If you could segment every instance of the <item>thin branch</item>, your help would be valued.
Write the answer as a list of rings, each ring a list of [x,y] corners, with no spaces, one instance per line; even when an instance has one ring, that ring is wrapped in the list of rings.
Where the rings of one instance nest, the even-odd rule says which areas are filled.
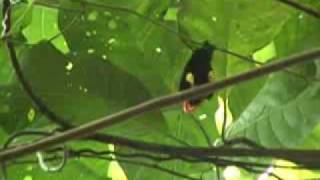
[[[215,163],[232,164],[247,166],[252,166],[265,167],[270,165],[257,164],[257,163],[252,164],[252,163],[241,162],[231,161],[223,159],[215,158],[206,158],[204,159],[201,157],[198,159],[191,158],[179,156],[180,155],[173,156],[169,155],[165,156],[154,156],[150,154],[144,153],[131,153],[131,154],[115,152],[111,151],[98,151],[86,148],[87,149],[75,150],[67,150],[63,148],[63,150],[61,147],[59,147],[45,151],[47,153],[55,153],[62,150],[66,152],[67,152],[68,156],[73,157],[75,153],[76,154],[86,154],[99,156],[114,155],[118,157],[124,158],[137,159],[135,158],[151,160],[153,161],[160,162],[175,160],[179,159],[186,162],[193,163],[201,163],[206,162]],[[39,131],[22,131],[11,136],[6,142],[4,146],[6,148],[14,139],[19,137],[22,136],[31,136],[29,135],[38,136],[46,136],[50,135],[50,133]],[[4,168],[3,170],[3,174],[7,173],[6,172],[6,163],[5,165],[3,161],[2,167]],[[282,168],[284,168],[283,167],[277,166],[275,167]],[[14,164],[16,163],[15,161]]]
[[[185,100],[195,98],[199,96],[208,94],[212,92],[260,77],[268,74],[282,70],[296,64],[308,62],[320,57],[320,48],[318,48],[313,50],[281,59],[274,63],[266,65],[261,67],[226,79],[211,83],[206,84],[187,90],[173,94],[150,100],[105,117],[96,120],[66,131],[43,139],[35,143],[30,144],[23,147],[18,147],[14,149],[7,150],[0,152],[0,160],[14,158],[52,146],[72,140],[90,136],[96,132],[110,126],[127,121],[130,118],[158,109],[170,106],[171,105],[179,103]],[[12,44],[7,42],[8,48],[13,49]],[[9,53],[13,53],[11,49]]]
[[[64,130],[74,127],[75,126],[68,122],[70,122],[57,114],[46,105],[38,95],[34,92],[32,87],[29,83],[25,77],[18,60],[13,43],[9,38],[9,34],[11,26],[10,15],[11,11],[10,10],[10,4],[9,0],[5,0],[4,3],[3,12],[3,16],[7,17],[5,22],[4,23],[5,26],[3,36],[9,50],[10,59],[13,67],[16,73],[16,75],[23,89],[27,94],[30,98],[36,107],[42,114],[46,116],[47,119],[54,123],[58,125]],[[71,24],[74,22],[77,17],[76,15],[72,20]],[[69,27],[68,25],[63,31],[66,31]],[[106,138],[102,138],[105,139],[99,142],[105,142]],[[182,143],[187,144],[181,140],[178,142]],[[104,136],[101,134],[97,136],[102,137]],[[174,139],[172,136],[171,138],[178,141],[178,139]],[[98,139],[94,139],[94,140],[99,141],[99,138]],[[57,37],[57,35],[53,37]]]
[[[231,51],[227,49],[215,46],[215,48],[219,51],[227,54],[240,59],[240,60],[256,65],[266,65],[268,62],[265,63],[257,61],[250,57],[240,54],[236,52]],[[297,77],[300,78],[301,78],[307,81],[320,81],[320,79],[315,77],[306,77],[302,74],[298,73],[288,69],[285,69],[284,72]]]
[[[11,28],[11,5],[10,0],[4,0],[3,5],[2,14],[4,18],[3,27],[4,25],[3,30],[2,37],[6,43],[9,52],[11,63],[14,68],[17,78],[22,86],[24,90],[28,95],[32,101],[36,106],[39,110],[42,113],[46,116],[52,121],[60,125],[64,128],[71,128],[72,126],[73,125],[69,124],[67,120],[65,120],[61,117],[54,113],[42,100],[42,99],[35,94],[31,86],[27,80],[25,78],[20,65],[19,64],[17,56],[12,42],[7,39],[9,39],[9,35]]]
[[[181,173],[170,169],[165,168],[160,166],[159,163],[147,163],[142,161],[138,161],[133,159],[127,159],[129,158],[133,158],[137,157],[133,154],[122,154],[114,154],[113,152],[109,151],[103,151],[99,152],[87,149],[75,150],[73,150],[69,149],[67,154],[69,159],[74,158],[86,158],[111,161],[116,161],[128,164],[131,164],[141,166],[148,168],[150,168],[175,176],[180,177],[184,179],[195,180],[199,180],[198,178],[194,178]],[[20,161],[17,161],[10,164],[11,166],[13,165],[17,165],[34,163],[38,163],[38,161],[36,160],[24,160]],[[45,159],[46,162],[48,162],[56,160],[56,157],[52,157]],[[107,155],[115,155],[120,157],[118,158],[114,158]]]
[[[234,164],[248,171],[256,173],[259,173],[264,172],[254,168],[255,163],[251,163],[231,161],[220,159],[216,158],[218,159],[213,160],[212,162],[216,164],[217,167],[221,166],[234,165]],[[104,155],[99,153],[97,154],[94,153],[90,155],[84,154],[84,153],[80,151],[75,151],[82,157],[90,157],[103,158],[108,158],[110,157],[101,156]],[[167,172],[170,174],[175,175],[176,175],[177,172],[167,169],[170,171],[165,170],[160,166],[157,165],[159,164],[149,164],[148,162],[149,165],[156,166],[155,168],[162,171]],[[114,159],[121,162],[124,162],[120,160],[124,160],[134,162],[134,161],[127,159],[122,156],[119,158]],[[269,173],[269,175],[274,177],[278,179],[282,179],[280,177],[273,173]],[[148,165],[146,166],[144,162],[139,161],[138,163],[137,161],[137,165],[141,165],[146,167],[149,167]],[[183,177],[179,175],[180,174],[184,176],[187,176],[180,173],[178,175],[179,177]],[[220,174],[218,177],[219,180],[220,176]],[[266,167],[270,165],[265,165]],[[263,167],[265,166],[261,166],[259,167]],[[202,179],[201,176],[200,179]],[[284,168],[286,168],[285,166]],[[140,164],[141,163],[143,164]]]
[[[22,70],[17,59],[12,42],[8,41],[6,41],[9,52],[12,65],[13,66],[18,79],[23,87],[24,90],[32,100],[33,104],[34,102],[36,106],[39,110],[42,113],[46,116],[50,118],[49,119],[57,124],[63,125],[61,126],[70,128],[72,127],[68,122],[67,124],[68,121],[54,113],[42,100],[42,99],[35,94],[32,88],[26,79],[24,79],[24,74],[23,76]]]
[[[226,141],[226,135],[225,135],[227,123],[227,100],[226,93],[228,92],[224,92],[223,103],[223,122],[222,126],[221,137],[224,144]]]
[[[77,150],[73,152],[70,153],[73,154],[71,153],[85,154],[101,156],[109,155],[113,155],[117,157],[134,159],[138,159],[151,160],[157,162],[162,162],[169,161],[177,159],[176,157],[172,157],[168,156],[167,157],[155,156],[150,154],[142,153],[133,153],[127,154],[129,153],[123,153],[111,151],[97,151],[90,149],[80,149],[82,150]]]
[[[173,170],[162,167],[159,165],[155,163],[148,163],[139,161],[139,162],[134,161],[126,159],[118,158],[107,157],[99,156],[98,157],[90,155],[82,155],[83,157],[94,158],[102,159],[110,161],[117,161],[123,163],[131,164],[133,165],[142,166],[153,169],[173,175],[184,179],[193,180],[199,180],[199,178],[194,178]]]
[[[47,136],[52,135],[52,133],[40,131],[28,130],[24,131],[21,131],[13,134],[9,136],[3,145],[3,149],[7,149],[12,142],[17,138],[23,136]]]
[[[189,157],[177,155],[173,156],[168,156],[164,157],[159,156],[155,156],[145,153],[122,153],[111,151],[98,151],[86,148],[87,149],[73,150],[69,150],[68,154],[74,155],[75,154],[84,155],[84,154],[88,155],[103,156],[113,155],[117,157],[130,159],[134,159],[139,158],[137,159],[151,160],[159,163],[161,162],[165,162],[175,160],[181,160],[185,162],[192,163],[206,163],[206,162],[215,164],[220,165],[233,165],[251,167],[258,167],[263,168],[271,166],[269,165],[271,164],[255,163],[238,161],[219,158],[213,158],[193,157]],[[285,166],[273,165],[274,167],[279,168],[289,168],[291,169],[297,167],[295,166]]]
[[[250,80],[257,77],[281,70],[292,65],[308,61],[318,57],[320,53],[320,49],[312,51],[288,58],[282,61],[253,70],[215,83],[211,83],[189,90],[146,102],[99,120],[95,122],[89,123],[77,128],[40,140],[39,142],[3,151],[0,152],[0,160],[5,160],[17,157],[61,143],[74,139],[91,135],[96,131],[110,125],[124,121],[128,118],[139,115],[146,112],[168,106],[182,101],[186,99],[193,98],[203,94],[207,94],[215,90],[218,90],[241,82]],[[205,153],[217,156],[219,155],[224,156],[273,156],[286,159],[301,160],[301,156],[295,153],[301,153],[301,151],[287,150],[256,150],[240,149],[208,148],[204,149],[194,148],[183,148],[161,145],[163,146],[148,144],[148,146],[153,148],[143,150],[150,150],[154,152],[159,152],[173,154],[181,153],[190,156],[202,155]],[[320,152],[311,150],[309,151],[303,151],[308,155],[314,155]],[[9,53],[12,53],[13,45],[7,42]],[[4,15],[9,16],[8,8],[8,6],[4,14]],[[7,26],[7,28],[4,28],[5,32],[11,26]],[[131,143],[131,145],[138,147],[139,145]],[[309,161],[316,160],[309,157]]]
[[[198,119],[192,114],[190,114],[191,117],[193,121],[199,129],[203,135],[203,136],[205,139],[208,145],[208,147],[212,147],[212,142],[209,135],[206,130]]]
[[[146,21],[151,23],[166,30],[171,33],[180,37],[185,37],[187,36],[183,35],[180,34],[172,28],[163,23],[159,22],[155,19],[151,17],[148,17],[136,11],[126,7],[122,6],[118,6],[102,3],[98,3],[81,0],[82,1],[79,1],[84,8],[89,7],[93,7],[97,9],[110,10],[122,12],[129,14]],[[75,8],[69,8],[61,7],[58,5],[46,2],[47,1],[44,1],[38,0],[34,2],[34,4],[48,7],[75,12],[83,12]],[[202,44],[200,43],[194,42],[197,44]]]
[[[64,149],[67,153],[68,154],[68,158],[81,157],[85,155],[95,156],[96,157],[101,156],[105,156],[114,155],[121,158],[124,158],[132,160],[134,158],[144,158],[155,161],[159,163],[160,162],[171,160],[180,160],[191,163],[203,163],[207,162],[216,164],[218,166],[222,166],[235,165],[241,168],[265,168],[270,166],[270,164],[266,164],[247,162],[231,160],[220,158],[211,158],[195,157],[197,158],[179,157],[161,158],[150,158],[148,154],[136,154],[138,153],[129,154],[119,153],[111,151],[97,151],[89,149],[72,150],[72,149],[66,150],[68,149]],[[272,166],[276,168],[280,168],[293,169],[300,170],[301,167],[297,166],[283,166],[271,164]],[[14,161],[9,165],[20,164],[30,163],[34,163],[37,161],[28,160],[25,160],[21,161]],[[56,153],[57,149],[59,152],[62,148],[58,148],[48,151],[45,152],[49,153]],[[53,157],[47,159],[44,161],[50,161],[56,159]]]
[[[93,138],[113,144],[123,146],[143,151],[158,153],[173,155],[178,154],[179,156],[179,152],[176,152],[178,147],[171,146],[152,143],[147,143],[134,140],[130,140],[122,137],[117,137],[109,135],[99,135]],[[245,139],[238,138],[233,140],[229,140],[231,144],[226,144],[226,145],[218,148],[210,148],[205,150],[211,151],[209,149],[220,149],[218,154],[216,156],[220,155],[225,157],[230,156],[235,157],[238,155],[232,156],[233,151],[229,154],[223,154],[223,150],[226,149],[230,150],[233,149],[235,154],[239,151],[241,151],[249,148],[230,148],[227,145],[232,145],[230,146],[237,144],[233,141],[237,141],[238,144],[243,144],[249,147],[254,148],[265,150],[272,154],[274,153],[252,142]],[[286,159],[297,160],[301,160],[309,161],[304,158],[304,153],[308,153],[310,158],[309,158],[311,162],[314,160],[314,162],[320,162],[320,157],[319,159],[312,159],[312,156],[320,155],[320,152],[316,151],[309,150],[305,151],[287,150],[284,149],[283,152],[276,152],[282,154],[278,158],[285,156],[286,152],[290,152]],[[308,166],[309,167],[303,166],[303,168],[306,168],[318,169],[320,166],[316,164],[309,163]],[[201,152],[197,153],[194,153],[192,156],[199,161],[199,157],[202,157]],[[273,165],[274,167],[283,168],[292,168],[297,169],[302,167],[297,166],[293,167],[288,167]],[[250,157],[250,152],[245,156]],[[259,157],[259,155],[253,155],[253,157]],[[262,165],[261,167],[269,166],[267,165]],[[253,153],[256,154],[256,150],[255,152],[253,148]],[[207,161],[208,162],[212,162],[212,159]],[[277,149],[273,149],[272,151],[277,151]],[[253,164],[259,166],[262,164]],[[266,156],[261,154],[261,157]],[[245,153],[244,151],[239,154]],[[214,155],[213,151],[212,153],[213,157]],[[267,156],[272,157],[273,155]],[[246,164],[249,165],[254,165],[252,164]],[[180,155],[180,159],[181,157],[183,155]],[[203,159],[200,160],[203,161]],[[184,148],[187,149],[189,148]]]
[[[297,2],[298,1],[290,0],[276,0],[282,3],[292,7],[301,11],[305,12],[305,13],[317,18],[320,18],[320,11],[313,8],[309,6],[307,6]]]
[[[213,146],[211,142],[210,136],[208,134],[206,130],[198,119],[192,114],[191,113],[191,117],[202,133],[207,142],[208,146],[209,147],[213,147]],[[212,166],[216,168],[216,176],[218,180],[220,180],[220,169],[218,165],[214,165]]]
[[[224,147],[238,145],[245,145],[249,147],[249,148],[264,149],[266,148],[246,138],[241,138],[241,137],[228,140],[230,139],[225,139],[224,145],[223,145]]]
[[[256,173],[257,174],[261,174],[265,172],[263,170],[259,170],[254,168],[248,167],[242,167],[243,169],[249,172]],[[276,174],[271,172],[269,174],[268,172],[268,176],[273,177],[278,180],[285,180]]]
[[[194,41],[185,35],[178,32],[174,30],[168,26],[151,18],[137,12],[131,9],[125,7],[109,5],[85,1],[81,1],[82,4],[86,6],[91,6],[97,8],[116,10],[118,11],[127,13],[142,19],[153,24],[153,25],[158,26],[177,36],[181,38],[184,43],[184,39],[187,39],[188,41],[192,41],[193,43],[198,45],[202,45],[202,42],[198,42]],[[224,48],[215,46],[215,48],[219,51],[223,52],[238,58],[244,61],[251,63],[262,65],[265,64],[248,57],[240,54],[229,50]],[[44,1],[39,1],[39,0],[34,2],[34,4],[52,8],[55,8],[68,11],[80,12],[80,13],[84,11],[73,8],[67,8],[61,7],[58,5],[54,5]],[[304,78],[303,76],[297,73],[287,70],[286,71],[286,72]],[[188,47],[192,49],[187,43],[185,43]]]

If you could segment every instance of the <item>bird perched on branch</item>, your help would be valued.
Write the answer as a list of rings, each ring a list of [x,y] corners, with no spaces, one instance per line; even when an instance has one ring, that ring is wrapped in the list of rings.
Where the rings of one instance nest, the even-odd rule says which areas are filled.
[[[212,72],[211,63],[211,59],[213,55],[215,48],[214,46],[210,44],[206,41],[201,47],[194,50],[190,59],[186,65],[182,76],[180,82],[179,90],[183,90],[191,88],[195,86],[196,86],[207,83],[211,80],[210,75]],[[184,101],[183,104],[183,111],[187,113],[188,113],[192,112],[195,108],[197,106],[205,99],[208,99],[213,95],[211,94],[208,95],[189,100]]]

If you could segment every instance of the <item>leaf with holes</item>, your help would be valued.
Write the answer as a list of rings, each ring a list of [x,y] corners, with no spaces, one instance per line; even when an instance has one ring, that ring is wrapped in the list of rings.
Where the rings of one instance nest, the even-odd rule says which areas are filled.
[[[178,85],[183,68],[186,63],[190,52],[181,42],[177,34],[173,34],[162,26],[153,23],[145,17],[140,16],[147,16],[157,21],[157,14],[163,11],[168,3],[165,1],[161,2],[153,1],[151,2],[142,2],[134,4],[134,8],[130,9],[130,12],[123,10],[110,8],[110,4],[99,2],[99,7],[95,6],[98,2],[84,4],[85,12],[81,16],[78,12],[73,13],[60,11],[59,16],[59,21],[60,29],[64,29],[68,27],[64,33],[67,42],[72,52],[80,56],[89,54],[98,56],[104,60],[113,64],[139,79],[154,97],[178,90]],[[130,13],[132,10],[136,13],[141,13],[137,17],[136,14]],[[140,12],[143,6],[144,11]],[[133,4],[128,4],[128,6],[133,6]]]

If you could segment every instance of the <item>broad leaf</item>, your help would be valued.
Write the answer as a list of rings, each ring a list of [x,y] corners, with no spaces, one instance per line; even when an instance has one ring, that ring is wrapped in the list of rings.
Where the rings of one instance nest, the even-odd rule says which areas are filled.
[[[240,116],[237,121],[230,130],[230,137],[238,136],[242,135],[255,140],[263,145],[274,147],[284,146],[287,147],[294,147],[301,143],[312,131],[317,124],[319,119],[317,117],[319,112],[315,108],[319,104],[318,89],[320,84],[316,81],[318,68],[315,64],[311,63],[298,67],[294,69],[290,69],[291,73],[285,72],[278,74],[272,76],[262,90],[258,93],[257,97],[253,100]],[[319,46],[319,38],[320,26],[314,23],[318,20],[311,17],[299,14],[295,14],[287,22],[275,40],[276,48],[279,56],[285,56],[295,52],[300,52],[304,49]]]

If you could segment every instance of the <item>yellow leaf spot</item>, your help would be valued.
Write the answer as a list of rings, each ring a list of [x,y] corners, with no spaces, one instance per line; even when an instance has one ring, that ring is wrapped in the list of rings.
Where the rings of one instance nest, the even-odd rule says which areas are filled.
[[[34,119],[36,114],[35,110],[32,108],[30,108],[28,114],[27,113],[27,118],[30,123],[33,122]]]

